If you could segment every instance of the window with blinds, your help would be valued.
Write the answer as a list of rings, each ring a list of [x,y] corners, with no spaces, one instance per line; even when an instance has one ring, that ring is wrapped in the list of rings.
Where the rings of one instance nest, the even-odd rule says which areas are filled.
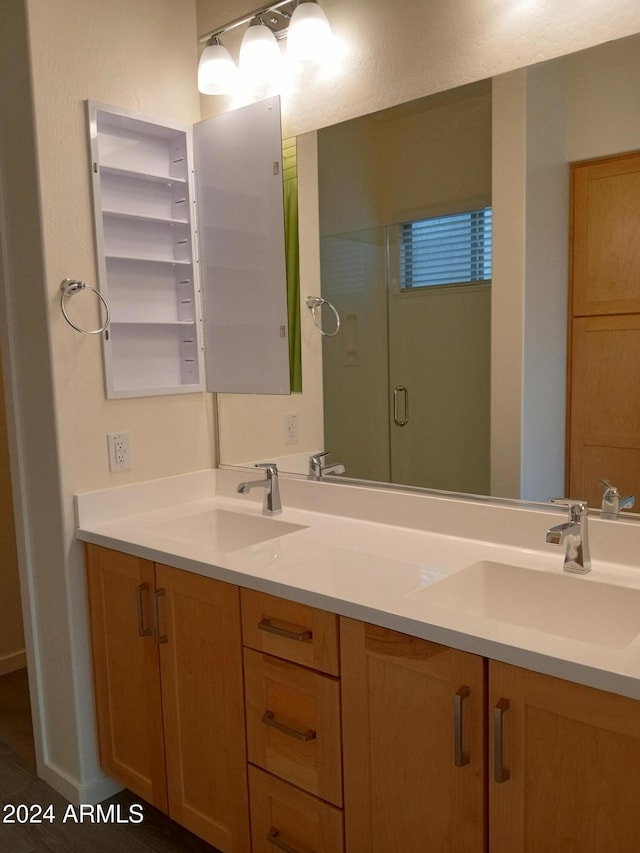
[[[398,227],[400,274],[400,290],[406,289],[487,281],[491,279],[492,265],[492,211],[490,206],[461,213],[402,223]]]

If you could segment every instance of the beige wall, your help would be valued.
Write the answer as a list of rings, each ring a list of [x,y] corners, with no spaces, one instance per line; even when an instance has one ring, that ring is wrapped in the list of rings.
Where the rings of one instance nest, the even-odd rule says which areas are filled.
[[[0,38],[0,248],[2,255],[0,314],[0,343],[5,361],[13,477],[17,490],[18,549],[28,606],[25,613],[28,657],[34,696],[39,769],[42,775],[70,798],[94,799],[107,793],[96,760],[81,549],[73,540],[72,492],[205,467],[214,462],[210,399],[204,395],[106,402],[103,395],[101,358],[97,340],[79,336],[62,321],[57,304],[58,283],[68,275],[95,280],[83,99],[90,98],[183,121],[197,120],[200,109],[195,86],[198,32],[248,10],[241,0],[198,0],[198,25],[193,0],[5,0]],[[345,75],[335,80],[308,84],[285,102],[285,134],[312,132],[314,128],[640,30],[637,0],[617,0],[584,8],[576,22],[575,2],[511,4],[498,14],[494,0],[481,0],[470,17],[467,2],[406,0],[398,17],[396,4],[372,4],[367,0],[322,0],[338,33],[352,42]],[[133,467],[130,473],[108,474],[105,433],[114,429],[131,431]],[[306,267],[303,295],[317,284],[313,262]],[[204,113],[219,110],[208,101]]]
[[[30,665],[39,731],[38,756],[40,773],[71,798],[94,799],[110,792],[96,761],[82,550],[73,540],[74,523],[72,497],[75,492],[209,467],[215,463],[211,396],[200,393],[179,396],[107,401],[104,396],[100,339],[78,334],[64,322],[58,306],[58,283],[67,276],[96,281],[85,102],[88,98],[186,123],[199,119],[199,103],[195,86],[196,48],[195,4],[184,0],[62,0],[53,4],[47,0],[10,1],[1,53],[6,63],[0,85],[4,117],[13,134],[2,137],[5,264],[3,278],[3,347],[13,388],[11,412],[13,439],[17,446],[16,473],[25,493],[18,520],[21,530],[23,572],[29,580]],[[119,474],[109,474],[106,433],[124,429],[131,433],[132,469]],[[29,52],[18,40],[24,36],[23,7],[27,5]],[[30,97],[35,115],[35,152],[30,125]],[[23,87],[19,97],[12,92],[18,84]]]
[[[8,440],[5,413],[5,398],[1,359],[0,360],[0,676],[24,666],[26,662],[24,650],[24,636],[20,595],[17,549],[14,525]]]
[[[579,11],[575,0],[496,2],[492,0],[475,0],[472,13],[466,0],[405,0],[389,3],[366,0],[321,0],[335,33],[348,47],[341,73],[321,79],[311,70],[283,100],[285,135],[297,135],[413,99],[486,78],[637,32],[640,28],[640,11],[635,0],[614,0],[581,4]],[[203,33],[246,13],[253,6],[244,0],[197,0],[198,32]],[[229,108],[229,98],[202,96],[204,117]],[[223,40],[236,56],[242,27],[235,34],[230,34]]]

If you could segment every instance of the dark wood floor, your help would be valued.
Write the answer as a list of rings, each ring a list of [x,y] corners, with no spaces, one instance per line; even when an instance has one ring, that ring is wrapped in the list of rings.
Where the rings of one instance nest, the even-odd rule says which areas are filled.
[[[92,822],[88,813],[81,822],[79,811],[36,776],[26,674],[25,670],[0,677],[0,853],[133,853],[173,853],[178,850],[193,853],[218,853],[215,849],[180,827],[164,815],[126,790],[101,804],[102,814],[109,818],[108,822]],[[30,817],[27,823],[8,823],[10,817]],[[137,818],[140,813],[144,816],[141,822],[115,822]],[[38,816],[43,822],[36,822]]]

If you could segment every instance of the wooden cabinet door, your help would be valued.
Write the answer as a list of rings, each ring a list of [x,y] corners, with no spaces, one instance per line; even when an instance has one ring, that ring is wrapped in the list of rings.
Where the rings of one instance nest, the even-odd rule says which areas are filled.
[[[640,153],[574,165],[572,169],[572,311],[573,316],[640,312],[640,205]]]
[[[338,679],[250,649],[244,649],[248,755],[251,762],[307,791],[338,806],[342,806],[342,790],[340,734],[340,687]]]
[[[235,586],[165,566],[156,565],[160,652],[169,810],[171,817],[225,853],[248,853],[250,848],[241,645],[239,590]]]
[[[159,664],[157,648],[151,628],[151,597],[154,587],[154,564],[125,554],[87,544],[87,570],[94,669],[94,681],[100,760],[103,770],[139,796],[167,812]]]
[[[638,498],[635,510],[640,511],[640,368],[640,314],[625,314],[575,318],[573,322],[571,365],[568,492],[571,496],[586,499],[590,505],[599,507],[603,489],[598,480],[607,479],[618,487],[622,496],[633,494]]]
[[[640,833],[640,702],[492,661],[490,666],[489,707],[495,721],[491,728],[490,809],[490,852],[498,853],[638,853]]]
[[[249,766],[249,776],[253,853],[274,853],[278,850],[299,853],[310,850],[314,853],[343,853],[343,818],[341,810],[253,766]]]
[[[484,659],[379,627],[344,618],[341,622],[344,786],[346,848],[349,853],[422,853],[429,849],[441,853],[483,853],[486,842],[485,816]]]
[[[241,589],[241,603],[243,638],[246,646],[338,677],[339,671],[338,617],[334,614],[309,606],[250,589]]]

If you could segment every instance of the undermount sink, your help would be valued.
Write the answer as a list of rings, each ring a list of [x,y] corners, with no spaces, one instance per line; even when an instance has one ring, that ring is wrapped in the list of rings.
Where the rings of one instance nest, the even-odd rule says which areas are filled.
[[[295,524],[263,516],[256,516],[218,509],[214,509],[153,526],[152,531],[165,538],[182,542],[186,541],[206,546],[222,552],[231,552],[286,535],[306,528],[302,525]]]
[[[575,575],[534,570],[490,561],[480,561],[435,584],[424,591],[431,603],[446,609],[609,648],[622,648],[630,644],[640,632],[640,590],[612,585]]]

